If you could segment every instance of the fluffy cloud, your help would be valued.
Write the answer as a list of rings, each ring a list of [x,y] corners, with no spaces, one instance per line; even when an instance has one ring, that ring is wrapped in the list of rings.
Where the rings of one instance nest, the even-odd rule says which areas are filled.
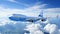
[[[45,34],[38,28],[41,28],[41,26],[38,22],[38,24],[31,23],[33,24],[27,25],[25,30],[29,31],[30,33],[31,34]]]
[[[49,9],[44,9],[44,16],[47,17],[51,17],[49,16],[53,17],[56,17],[57,15],[60,16],[60,8],[47,8]]]
[[[46,31],[51,33],[53,31],[55,31],[53,30],[57,27],[56,26],[55,24],[47,24],[44,28],[44,29],[48,30]]]
[[[44,27],[45,31],[46,31],[50,33],[51,34],[60,34],[58,30],[58,29],[57,25],[53,24],[48,24]]]
[[[15,13],[17,14],[18,13],[18,14],[23,14],[23,15],[31,16],[31,17],[38,17],[39,14],[40,14],[40,13],[43,10],[44,11],[44,16],[48,16],[51,17],[51,16],[56,16],[57,15],[56,12],[60,12],[60,8],[49,8],[49,9],[41,9],[46,6],[46,4],[41,4],[41,5],[35,5],[31,7],[28,7],[29,8],[23,9],[22,11],[21,9],[10,9],[10,8],[5,8],[3,6],[0,7],[0,18],[1,20],[0,20],[1,23],[0,23],[0,26],[5,25],[8,23],[12,22],[8,19],[8,17]],[[39,24],[29,24],[28,26],[26,26],[27,29],[25,29],[31,32],[31,34],[44,34],[41,30],[38,29],[41,28],[40,21]],[[60,30],[58,31],[57,25],[54,24],[48,24],[44,27],[44,30],[45,30],[51,34],[56,34],[57,33],[57,34],[60,34],[59,32]],[[20,3],[14,0],[9,0],[10,2],[16,2],[16,3]],[[28,6],[28,5],[24,4],[25,6]],[[52,13],[52,12],[55,12],[55,13]],[[14,21],[13,23],[15,23]],[[16,26],[14,26],[15,28]],[[18,26],[17,29],[18,29]],[[19,22],[20,23],[20,22]],[[19,25],[20,25],[20,24]],[[12,26],[13,26],[13,25]]]

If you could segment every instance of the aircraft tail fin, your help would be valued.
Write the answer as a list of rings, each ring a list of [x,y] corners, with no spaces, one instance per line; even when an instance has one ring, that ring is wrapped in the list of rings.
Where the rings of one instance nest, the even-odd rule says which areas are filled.
[[[43,12],[42,10],[38,16],[40,17],[43,17]]]

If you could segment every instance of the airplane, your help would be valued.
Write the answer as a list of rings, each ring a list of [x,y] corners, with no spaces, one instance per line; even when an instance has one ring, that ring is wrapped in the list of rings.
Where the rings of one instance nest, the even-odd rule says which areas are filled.
[[[17,21],[28,22],[35,22],[39,20],[44,21],[46,21],[46,18],[43,18],[43,13],[41,14],[39,14],[38,17],[30,17],[20,14],[14,14],[8,18],[13,21]]]

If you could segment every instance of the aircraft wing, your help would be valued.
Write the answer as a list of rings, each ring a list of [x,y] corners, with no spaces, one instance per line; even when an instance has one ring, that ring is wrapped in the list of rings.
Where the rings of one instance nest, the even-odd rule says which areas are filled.
[[[35,22],[39,20],[41,19],[38,18],[28,18],[24,21]]]

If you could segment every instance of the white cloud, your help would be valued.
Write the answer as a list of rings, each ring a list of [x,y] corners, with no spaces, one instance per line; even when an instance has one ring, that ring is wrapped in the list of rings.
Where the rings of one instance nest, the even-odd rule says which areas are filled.
[[[15,9],[5,8],[2,6],[0,6],[0,23],[1,21],[0,26],[4,25],[8,22],[9,22],[11,21],[7,18],[10,16],[15,13],[18,14],[16,13],[26,15],[28,16],[37,17],[42,10],[47,12],[44,13],[44,16],[50,16],[48,17],[54,16],[58,15],[57,14],[53,12],[60,12],[60,8],[53,8],[45,9],[41,9],[43,8],[47,5],[45,4],[37,5],[37,4],[31,7],[29,7],[27,8],[22,10],[20,9]],[[42,24],[41,26],[39,21],[39,24],[31,24],[25,27],[28,29],[25,29],[31,32],[30,34],[45,34],[40,30],[38,29],[41,28]],[[60,34],[60,30],[58,30],[57,25],[53,24],[47,24],[44,28],[45,30],[51,34],[57,34],[55,33]],[[10,0],[8,1],[13,2],[20,3],[14,0]],[[28,5],[23,3],[23,5],[28,6]],[[22,3],[21,2],[21,4],[22,4]],[[59,15],[60,15],[60,14],[59,13]]]
[[[55,9],[54,8],[53,9],[51,8],[51,9],[41,9],[41,8],[44,8],[46,6],[46,4],[37,5],[37,4],[31,7],[28,7],[29,8],[23,9],[22,11],[21,9],[10,9],[10,8],[6,8],[3,5],[0,5],[0,19],[1,17],[6,17],[6,18],[12,15],[14,13],[22,14],[27,16],[31,16],[31,17],[38,17],[39,14],[40,14],[41,11],[43,10],[43,11],[46,11],[46,12],[44,12],[44,16],[47,16],[48,17],[49,16],[50,17],[51,16],[52,17],[53,16],[53,17],[56,16],[57,14],[54,14],[54,13],[46,13],[46,12],[54,12],[54,11],[56,12],[59,11],[59,8]],[[15,0],[14,0],[15,1]],[[56,10],[56,11],[55,11]]]
[[[42,8],[47,5],[45,4],[37,5],[36,3],[35,5],[24,9],[23,10],[19,9],[13,9],[7,8],[2,5],[0,5],[0,12],[2,12],[4,14],[9,15],[7,14],[18,13],[22,14],[29,16],[38,16],[39,14],[42,10],[41,8]],[[9,0],[11,1],[15,1],[16,0]],[[17,2],[18,1],[16,1],[16,2]],[[12,11],[12,12],[11,13],[11,11]],[[28,15],[28,14],[29,14],[30,15]]]
[[[60,34],[58,30],[58,29],[57,25],[53,24],[47,24],[44,28],[45,30],[51,34]]]
[[[6,0],[12,2],[17,2],[14,0]]]
[[[59,32],[60,34],[60,29],[58,30]]]
[[[51,33],[55,30],[56,26],[55,24],[47,24],[44,28],[46,31]]]
[[[19,13],[19,14],[27,15],[27,16],[34,16],[35,17],[35,16],[38,16],[39,14],[42,10],[47,12],[44,13],[45,16],[50,16],[51,17],[51,16],[55,16],[58,15],[55,13],[54,12],[60,12],[60,8],[40,9],[46,6],[46,4],[41,4],[41,5],[35,5],[31,7],[28,7],[29,8],[23,9],[22,11],[21,9],[10,9],[10,8],[5,8],[3,6],[0,6],[0,18],[1,20],[0,21],[1,23],[0,23],[1,25],[0,26],[3,24],[3,25],[5,25],[7,21],[10,21],[8,19],[9,16],[11,16],[11,14],[13,14],[13,13]],[[47,24],[44,28],[48,32],[50,32],[50,33],[55,33],[56,32],[56,30],[59,31],[57,30],[57,26],[55,24]],[[33,29],[33,32],[35,32],[35,33],[38,32],[38,33],[43,31],[38,30],[38,29],[42,25],[32,24],[27,27],[29,31],[31,30],[31,33]],[[10,0],[11,2],[14,2],[15,0]],[[37,31],[35,32],[35,30]],[[52,12],[53,12],[53,13]],[[4,21],[4,22],[3,22]],[[38,30],[38,31],[37,30]]]
[[[28,25],[27,25],[25,30],[29,31],[30,33],[31,34],[45,34],[40,30],[38,29],[42,26],[38,23],[36,24],[32,23]]]
[[[29,34],[44,34],[42,31],[38,30],[36,31]]]
[[[16,0],[6,0],[8,1],[16,3],[24,6],[29,7],[30,5],[25,3],[19,2]]]
[[[42,5],[34,5],[34,6],[22,10],[21,9],[10,9],[10,8],[7,8],[2,5],[0,5],[0,19],[4,19],[0,21],[4,21],[4,22],[1,22],[3,24],[3,23],[6,24],[6,21],[9,21],[8,17],[15,13],[15,14],[22,14],[27,16],[31,16],[31,17],[37,17],[39,13],[38,12],[40,12],[41,10],[39,10],[40,8],[39,7],[41,6],[41,8],[46,5],[45,4]],[[10,0],[10,1],[15,1],[15,0]],[[39,11],[37,12],[37,11]],[[38,13],[38,14],[37,13]]]
[[[47,8],[49,9],[44,9],[44,16],[47,17],[56,17],[57,15],[60,16],[60,8]]]
[[[60,8],[49,8],[44,11],[46,12],[50,12],[48,13],[52,12],[50,13],[57,13],[55,12],[60,13]]]

